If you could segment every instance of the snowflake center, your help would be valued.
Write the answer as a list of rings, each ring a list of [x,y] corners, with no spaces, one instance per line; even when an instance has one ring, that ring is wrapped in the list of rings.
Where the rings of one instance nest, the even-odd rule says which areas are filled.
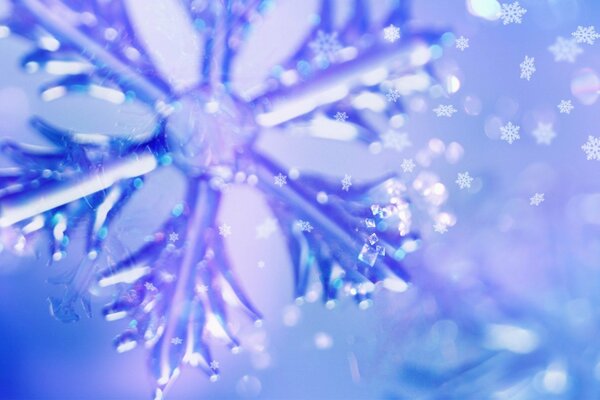
[[[177,165],[189,172],[199,174],[206,173],[217,174],[223,178],[229,179],[234,171],[235,160],[253,140],[256,136],[258,128],[255,122],[254,115],[246,103],[231,96],[223,90],[216,90],[208,88],[201,88],[183,96],[171,104],[172,108],[167,119],[166,130],[167,143]]]

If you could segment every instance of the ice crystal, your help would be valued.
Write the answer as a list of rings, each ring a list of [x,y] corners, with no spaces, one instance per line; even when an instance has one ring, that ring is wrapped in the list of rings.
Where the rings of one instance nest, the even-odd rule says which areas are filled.
[[[530,205],[538,206],[545,200],[544,198],[544,194],[542,193],[535,193],[530,199]]]
[[[535,72],[536,70],[533,57],[525,56],[524,60],[522,61],[520,65],[520,71],[521,69],[520,78],[522,79],[526,79],[529,81]]]
[[[577,56],[583,52],[582,48],[578,45],[576,39],[568,39],[561,37],[557,37],[555,43],[547,48],[553,55],[556,62],[564,61],[572,63],[576,61]]]
[[[151,43],[141,43],[124,2],[81,2],[46,0],[15,1],[7,22],[7,35],[15,33],[31,41],[35,48],[21,61],[26,72],[53,70],[58,79],[41,87],[41,98],[47,102],[70,96],[85,96],[119,105],[135,101],[150,111],[149,136],[139,135],[138,128],[132,128],[122,137],[64,129],[35,116],[31,125],[53,145],[40,149],[7,140],[0,150],[18,166],[0,175],[0,227],[17,227],[21,235],[16,248],[24,248],[30,234],[43,230],[48,234],[53,262],[61,261],[69,248],[69,237],[78,225],[89,223],[85,254],[73,270],[54,281],[66,287],[62,296],[50,298],[51,315],[64,322],[79,320],[77,305],[89,316],[93,308],[89,289],[95,282],[104,290],[114,289],[114,300],[101,310],[106,320],[130,319],[127,329],[114,339],[114,347],[121,353],[142,344],[148,348],[156,398],[161,398],[184,364],[199,368],[215,380],[219,372],[219,363],[211,357],[209,320],[217,324],[233,350],[241,344],[231,328],[229,310],[238,307],[257,323],[262,318],[236,278],[224,241],[232,232],[231,225],[217,222],[222,199],[231,185],[252,185],[266,197],[274,217],[257,227],[256,236],[265,239],[279,227],[292,259],[295,297],[304,297],[313,268],[320,271],[324,302],[332,304],[343,295],[353,297],[362,308],[369,304],[378,281],[399,291],[406,290],[408,277],[403,265],[404,256],[417,249],[420,239],[414,220],[421,201],[425,215],[435,214],[445,198],[440,196],[439,182],[428,175],[418,177],[418,185],[407,185],[393,175],[355,185],[351,191],[324,174],[281,173],[290,170],[256,147],[257,138],[270,128],[288,129],[293,121],[325,115],[355,102],[328,95],[341,87],[347,98],[364,90],[380,97],[379,88],[394,85],[391,80],[425,67],[429,59],[413,55],[423,44],[432,45],[440,35],[410,28],[403,6],[388,15],[403,29],[402,39],[392,43],[374,42],[367,11],[359,13],[338,30],[340,39],[351,48],[352,58],[340,58],[341,47],[337,32],[331,32],[332,5],[328,5],[291,58],[278,66],[281,72],[248,92],[235,87],[231,65],[266,7],[263,1],[212,2],[209,8],[195,2],[175,2],[190,22],[201,23],[206,42],[200,60],[190,60],[185,47],[191,39],[177,40],[167,24],[158,28],[172,46],[181,42],[181,64],[200,62],[196,84],[188,87],[177,73],[162,70],[158,65],[161,60]],[[186,181],[186,198],[172,206],[170,214],[141,247],[113,263],[104,243],[115,221],[143,185],[147,175],[164,167],[174,168]],[[356,126],[365,134],[343,139],[401,150],[410,145],[407,135],[391,130],[380,136],[357,118]],[[403,93],[392,88],[387,107],[399,108]],[[366,86],[363,74],[382,69],[387,72]],[[399,56],[409,61],[398,71],[395,63]],[[349,111],[353,118],[363,112],[358,107]]]
[[[409,173],[413,171],[416,165],[413,159],[403,159],[402,163],[401,164],[401,168],[405,173]]]
[[[520,127],[516,125],[513,125],[512,122],[508,122],[505,126],[500,127],[501,134],[500,138],[510,144],[519,139],[520,139],[520,137],[519,133]]]
[[[442,234],[446,233],[448,230],[447,225],[442,222],[437,222],[433,227],[435,232]]]
[[[536,140],[537,144],[543,144],[550,145],[553,139],[555,138],[556,134],[553,129],[553,125],[551,123],[545,124],[547,123],[538,123],[537,127],[532,133]]]
[[[453,114],[457,112],[453,105],[439,105],[434,109],[433,110],[437,117],[452,117]]]
[[[469,48],[469,39],[461,35],[460,37],[456,39],[456,43],[455,44],[456,48],[462,51],[463,51],[468,48]]]
[[[384,31],[384,39],[392,43],[396,41],[400,38],[400,28],[392,24],[391,23],[388,27],[384,28],[383,33]]]
[[[595,27],[593,26],[583,27],[585,26],[578,26],[575,32],[571,33],[577,43],[584,43],[589,45],[593,45],[596,39],[600,38],[600,33],[596,32]]]
[[[342,185],[342,190],[346,191],[350,191],[349,190],[352,185],[351,178],[351,176],[347,174],[346,173],[344,177],[341,181]]]
[[[401,93],[398,89],[394,88],[392,88],[386,93],[386,97],[388,101],[392,102],[396,102],[403,97]]]
[[[521,6],[518,1],[516,1],[510,4],[501,4],[501,12],[500,17],[504,25],[510,24],[511,23],[520,24],[524,15],[526,14],[527,10]]]
[[[473,179],[470,175],[468,171],[463,173],[458,173],[456,183],[460,188],[461,189],[470,188],[473,181]]]
[[[345,122],[348,118],[348,116],[346,112],[336,112],[336,114],[334,116],[335,120],[339,122]]]
[[[587,160],[600,160],[600,138],[590,135],[587,142],[581,147],[585,154],[586,154]]]
[[[557,107],[558,108],[560,113],[563,113],[570,114],[574,107],[571,100],[561,100]]]

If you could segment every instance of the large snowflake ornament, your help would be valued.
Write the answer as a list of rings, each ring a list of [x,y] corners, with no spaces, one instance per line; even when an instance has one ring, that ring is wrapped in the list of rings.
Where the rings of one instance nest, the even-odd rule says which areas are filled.
[[[152,47],[152,39],[140,40],[137,30],[143,21],[133,19],[134,3],[118,1],[25,0],[12,2],[6,30],[30,40],[36,47],[21,62],[27,72],[51,70],[59,78],[41,87],[41,99],[50,101],[69,96],[86,96],[113,103],[138,102],[149,110],[153,120],[151,135],[139,135],[134,130],[121,137],[62,128],[34,116],[32,126],[51,143],[47,149],[6,141],[1,151],[17,165],[0,175],[0,228],[17,229],[19,247],[25,247],[37,232],[47,232],[54,263],[65,257],[74,229],[87,223],[86,251],[79,265],[55,281],[65,286],[63,297],[51,297],[51,313],[65,323],[79,319],[78,306],[91,315],[90,285],[115,289],[115,300],[102,310],[107,320],[130,319],[129,327],[114,340],[117,351],[125,351],[144,343],[149,350],[151,371],[156,382],[155,396],[160,399],[184,363],[199,367],[215,380],[220,369],[210,354],[210,339],[217,327],[234,350],[241,344],[232,331],[228,312],[233,308],[243,309],[255,322],[262,318],[238,283],[223,243],[232,232],[231,226],[217,219],[220,205],[230,185],[248,185],[263,193],[285,237],[293,263],[296,298],[304,296],[313,270],[320,274],[324,301],[333,304],[342,295],[352,296],[361,305],[368,304],[377,286],[405,291],[408,277],[402,259],[418,247],[419,239],[413,224],[418,203],[432,216],[445,199],[437,180],[420,173],[417,185],[407,185],[394,175],[368,182],[340,188],[339,178],[290,171],[254,146],[258,138],[270,128],[285,128],[320,115],[331,115],[342,106],[352,115],[351,139],[368,145],[382,141],[386,147],[403,148],[411,144],[405,135],[391,131],[381,139],[372,126],[339,101],[369,92],[381,97],[381,87],[393,87],[396,80],[425,66],[430,58],[421,56],[439,35],[414,31],[407,23],[406,4],[393,9],[378,25],[368,20],[363,6],[342,26],[334,27],[334,3],[322,1],[318,23],[313,25],[290,59],[278,65],[277,72],[263,83],[245,91],[234,83],[232,68],[249,35],[251,25],[264,19],[270,1],[244,0],[166,2],[177,26],[190,24],[190,33],[181,43],[202,43],[202,56],[193,61],[184,47],[180,63],[198,63],[198,77],[191,86],[177,74],[160,67],[162,59]],[[151,173],[166,166],[174,167],[186,182],[185,199],[172,205],[170,215],[142,247],[114,262],[105,242],[114,222]],[[390,44],[372,34],[393,22],[402,28],[402,39]],[[398,92],[379,118],[385,122],[400,108]],[[177,29],[160,26],[161,40],[177,45]],[[257,228],[257,236],[265,237],[276,230],[272,223]],[[352,57],[338,57],[341,42],[351,50]]]
[[[527,10],[520,5],[518,1],[508,4],[501,4],[500,18],[501,18],[504,25],[507,25],[513,23],[518,24],[522,23],[522,17],[526,14]]]

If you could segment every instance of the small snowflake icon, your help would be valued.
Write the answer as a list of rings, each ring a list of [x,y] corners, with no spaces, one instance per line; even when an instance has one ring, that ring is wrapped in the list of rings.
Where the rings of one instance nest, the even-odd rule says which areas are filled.
[[[287,184],[287,176],[284,175],[280,173],[278,175],[274,177],[274,184],[280,187],[283,187],[283,185]]]
[[[516,1],[510,4],[501,4],[501,12],[500,17],[504,25],[513,23],[518,24],[522,23],[522,19],[527,11],[525,8],[521,7],[518,1]]]
[[[441,222],[437,222],[433,227],[435,232],[442,234],[446,233],[448,230],[447,225]]]
[[[453,114],[457,112],[457,110],[452,106],[454,105],[439,105],[434,109],[433,110],[437,117],[452,117]]]
[[[403,151],[406,147],[410,147],[412,144],[409,138],[407,133],[403,133],[392,131],[388,131],[381,136],[384,148],[389,148],[399,152]]]
[[[178,337],[175,337],[171,339],[171,343],[174,345],[181,345],[182,343],[182,339]]]
[[[347,174],[345,174],[343,179],[341,180],[342,186],[342,190],[346,191],[350,191],[349,190],[352,185],[351,178],[351,176]]]
[[[332,62],[336,59],[338,51],[342,48],[337,38],[337,32],[330,33],[326,33],[322,31],[317,31],[317,38],[312,41],[309,46],[312,50],[317,58],[331,62]]]
[[[396,41],[400,38],[400,29],[392,24],[387,27],[383,29],[384,37],[384,39],[392,43]]]
[[[515,141],[519,139],[520,139],[519,130],[520,130],[520,126],[514,125],[510,122],[509,122],[504,126],[500,127],[501,134],[500,139],[505,141],[511,144]]]
[[[198,284],[195,289],[196,289],[196,292],[202,294],[207,293],[209,289],[207,285],[202,284]]]
[[[529,81],[535,72],[536,70],[535,66],[534,59],[533,57],[525,56],[525,57],[522,63],[520,63],[520,68],[521,72],[520,77],[522,79],[526,79]]]
[[[574,105],[573,107],[571,100],[561,100],[559,104],[557,106],[559,110],[560,113],[570,114],[570,112],[574,109]]]
[[[232,227],[224,223],[218,227],[219,233],[220,236],[226,237],[230,236],[232,233],[231,228]]]
[[[169,235],[169,241],[172,243],[174,243],[179,240],[179,235],[175,232],[171,232]]]
[[[466,188],[470,188],[473,181],[473,179],[470,175],[468,171],[463,173],[458,173],[458,176],[456,182],[458,186],[459,186],[461,190]]]
[[[537,144],[543,144],[550,145],[553,139],[555,138],[556,134],[553,129],[553,124],[538,123],[537,127],[532,133],[536,140]]]
[[[334,119],[339,122],[345,122],[348,118],[348,116],[346,112],[336,112],[335,116],[334,114]]]
[[[464,51],[467,48],[469,48],[469,39],[461,35],[460,37],[456,39],[455,44],[456,48],[460,50],[460,51]]]
[[[296,225],[301,232],[306,232],[310,233],[313,229],[313,227],[310,223],[310,222],[302,220],[297,220],[296,223]]]
[[[537,206],[543,202],[544,200],[544,194],[542,193],[535,193],[530,199],[530,205]]]
[[[214,370],[213,371],[218,369],[219,367],[219,362],[214,360],[212,361],[211,361],[209,365],[210,369]]]
[[[587,157],[587,160],[600,160],[600,139],[590,135],[587,142],[581,147]]]
[[[403,159],[403,160],[400,166],[403,171],[403,172],[408,173],[412,172],[414,169],[416,165],[413,159]]]
[[[600,38],[600,34],[596,32],[594,26],[582,27],[584,26],[578,26],[575,32],[571,33],[577,43],[585,43],[590,45],[594,44],[596,39]]]
[[[146,290],[150,291],[152,292],[157,290],[157,288],[152,284],[154,283],[149,282],[145,282],[144,286]]]
[[[556,62],[564,61],[572,63],[576,61],[576,57],[583,52],[582,48],[578,45],[576,39],[566,39],[558,36],[554,44],[548,47],[548,50],[553,54],[555,63]]]
[[[388,101],[392,102],[396,102],[397,100],[401,98],[401,94],[399,90],[395,88],[391,88],[386,94],[386,97]]]

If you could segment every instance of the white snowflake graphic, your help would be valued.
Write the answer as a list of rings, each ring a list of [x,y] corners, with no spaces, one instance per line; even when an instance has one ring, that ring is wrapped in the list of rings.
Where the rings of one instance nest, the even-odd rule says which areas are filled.
[[[203,284],[198,284],[195,288],[197,293],[203,294],[208,292],[208,286]]]
[[[527,10],[521,6],[518,1],[516,1],[510,4],[501,4],[501,12],[500,17],[505,25],[513,23],[518,24],[522,23],[522,19]]]
[[[220,236],[226,237],[230,236],[232,233],[231,228],[232,227],[224,223],[218,227],[219,233]]]
[[[403,159],[403,160],[400,166],[403,171],[403,172],[408,173],[412,172],[414,169],[416,165],[413,159]]]
[[[505,141],[511,144],[515,141],[519,139],[520,139],[519,131],[521,127],[517,125],[513,125],[510,121],[504,126],[500,127],[501,134],[500,139]]]
[[[600,38],[600,34],[596,32],[595,27],[593,26],[584,27],[582,26],[578,26],[575,32],[571,33],[577,43],[585,43],[590,45],[594,44],[596,39]]]
[[[453,114],[457,112],[457,110],[452,106],[454,105],[439,105],[434,109],[433,110],[437,117],[452,117]]]
[[[302,220],[297,220],[296,223],[296,225],[301,232],[306,232],[310,233],[313,229],[313,227],[310,223],[310,222]]]
[[[349,190],[352,185],[351,178],[351,176],[347,174],[345,174],[343,179],[341,180],[342,186],[342,190],[346,191],[350,191]]]
[[[442,234],[446,233],[448,230],[447,225],[441,222],[437,222],[433,227],[435,232]]]
[[[265,221],[256,227],[256,239],[265,239],[271,236],[277,229],[277,220],[273,218],[267,218]]]
[[[337,32],[327,33],[320,30],[317,33],[317,38],[312,41],[309,46],[314,53],[317,58],[331,62],[335,61],[338,51],[342,48],[337,38]]]
[[[219,362],[214,360],[212,361],[211,361],[209,365],[210,369],[214,370],[213,371],[218,369],[219,367]]]
[[[381,138],[383,143],[383,147],[395,150],[399,152],[403,151],[407,147],[411,146],[412,144],[408,137],[408,133],[402,133],[394,131],[388,131],[381,136]]]
[[[283,187],[283,185],[287,184],[287,176],[280,173],[278,175],[274,177],[274,184],[280,187]]]
[[[157,290],[157,289],[153,283],[149,282],[145,282],[144,286],[147,291],[153,292]]]
[[[386,94],[386,97],[388,101],[392,102],[396,102],[397,100],[401,98],[401,94],[399,90],[395,88],[391,88]]]
[[[548,47],[548,50],[553,54],[555,63],[556,62],[564,61],[572,63],[576,61],[577,56],[583,52],[582,48],[578,45],[576,39],[568,39],[558,36],[554,44]]]
[[[570,112],[574,109],[574,105],[573,107],[571,100],[561,100],[559,104],[557,106],[561,114],[562,113],[570,114]]]
[[[400,38],[400,29],[391,23],[389,26],[383,29],[384,39],[392,43],[396,41]]]
[[[345,122],[348,118],[348,116],[346,112],[336,112],[335,116],[334,114],[334,119],[339,122]]]
[[[535,66],[534,59],[533,57],[525,56],[525,57],[522,63],[520,63],[520,68],[521,72],[520,77],[522,79],[526,79],[529,81],[536,70]]]
[[[470,188],[472,183],[474,179],[470,176],[469,172],[465,172],[463,173],[458,173],[457,179],[456,182],[458,186],[459,186],[461,190],[466,188]]]
[[[553,129],[553,125],[544,123],[538,123],[537,127],[532,133],[536,140],[537,144],[543,144],[550,145],[552,141],[556,136],[556,134]]]
[[[544,198],[544,194],[542,193],[535,193],[530,199],[530,205],[538,206],[545,200]]]
[[[587,142],[581,147],[587,156],[587,160],[600,160],[600,139],[590,135]]]
[[[461,35],[460,37],[456,39],[455,44],[456,48],[460,50],[460,51],[464,51],[467,48],[469,48],[469,39]]]
[[[171,344],[176,345],[181,345],[183,341],[182,340],[182,339],[178,337],[175,337],[171,339]]]
[[[171,232],[169,235],[169,241],[173,243],[174,243],[179,240],[179,235],[175,232]]]

